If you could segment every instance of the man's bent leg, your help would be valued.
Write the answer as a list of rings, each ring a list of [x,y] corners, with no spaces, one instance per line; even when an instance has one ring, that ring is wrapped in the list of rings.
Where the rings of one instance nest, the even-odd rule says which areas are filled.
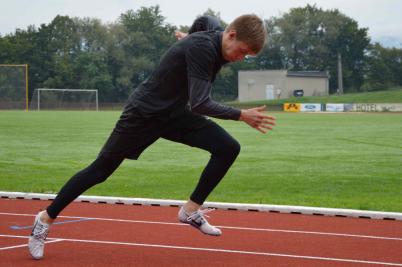
[[[190,198],[194,202],[200,205],[202,205],[208,196],[218,184],[227,172],[237,157],[240,151],[240,144],[222,128],[218,125],[214,123],[210,123],[210,124],[202,128],[192,132],[190,132],[183,136],[184,142],[189,145],[209,151],[211,153],[211,157],[208,163],[202,173],[198,183]]]
[[[195,147],[201,148],[210,152],[211,157],[207,165],[202,173],[199,181],[189,200],[180,210],[178,216],[180,221],[191,225],[197,228],[206,234],[218,236],[221,235],[221,230],[209,224],[203,214],[212,210],[201,210],[199,209],[208,196],[217,185],[226,173],[236,158],[240,151],[240,144],[222,128],[213,122],[209,122],[208,124],[200,128],[183,131],[178,135],[168,135],[164,137],[173,141],[180,142]]]

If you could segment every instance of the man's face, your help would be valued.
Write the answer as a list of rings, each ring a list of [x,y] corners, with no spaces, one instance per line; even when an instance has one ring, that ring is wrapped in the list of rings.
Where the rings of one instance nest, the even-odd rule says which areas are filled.
[[[223,56],[227,61],[231,62],[240,61],[244,59],[247,55],[251,56],[255,56],[255,52],[254,54],[248,47],[247,44],[241,41],[236,40],[236,31],[232,30],[228,32],[224,32],[222,43],[222,52]]]

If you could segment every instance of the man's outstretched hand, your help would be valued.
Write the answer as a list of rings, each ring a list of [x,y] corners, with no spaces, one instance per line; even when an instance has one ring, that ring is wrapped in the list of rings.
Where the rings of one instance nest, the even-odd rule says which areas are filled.
[[[275,121],[276,121],[275,117],[269,116],[264,113],[265,109],[266,111],[266,105],[258,107],[249,109],[243,109],[241,110],[241,114],[239,120],[244,122],[256,129],[262,133],[266,133],[267,131],[272,130],[274,125],[276,125]]]

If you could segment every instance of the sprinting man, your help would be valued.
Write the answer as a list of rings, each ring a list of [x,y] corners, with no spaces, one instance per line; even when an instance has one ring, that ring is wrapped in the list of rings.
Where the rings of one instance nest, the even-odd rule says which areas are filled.
[[[255,55],[263,49],[267,34],[262,20],[255,15],[244,15],[235,19],[225,30],[221,32],[218,19],[206,16],[198,18],[191,28],[189,34],[175,35],[179,40],[168,49],[148,79],[138,86],[130,96],[126,105],[110,136],[94,162],[73,176],[62,188],[55,199],[47,208],[36,216],[30,239],[28,243],[30,253],[34,259],[42,259],[44,252],[44,243],[52,223],[63,209],[89,188],[106,180],[126,158],[136,160],[144,150],[159,138],[163,138],[206,150],[211,153],[210,159],[202,173],[198,183],[185,205],[180,208],[178,215],[180,221],[191,225],[208,235],[221,236],[221,230],[209,224],[204,216],[206,211],[200,209],[206,199],[227,172],[240,151],[240,144],[221,127],[206,116],[222,119],[227,119],[244,122],[263,133],[270,131],[275,124],[275,118],[264,114],[265,106],[241,110],[220,104],[209,98],[216,75],[224,64],[242,60],[248,55]]]

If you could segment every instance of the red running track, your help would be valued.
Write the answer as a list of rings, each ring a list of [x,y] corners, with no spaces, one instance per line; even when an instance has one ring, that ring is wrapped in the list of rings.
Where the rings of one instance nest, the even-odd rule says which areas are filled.
[[[26,244],[35,213],[49,205],[47,201],[28,200],[0,199],[0,266],[190,266],[315,266],[402,266],[402,221],[392,221],[273,213],[216,210],[210,214],[210,222],[221,227],[223,234],[220,238],[205,235],[188,225],[178,223],[176,219],[178,208],[170,207],[138,206],[83,203],[72,203],[61,215],[56,224],[52,226],[45,252],[45,258],[39,261],[30,258]]]

